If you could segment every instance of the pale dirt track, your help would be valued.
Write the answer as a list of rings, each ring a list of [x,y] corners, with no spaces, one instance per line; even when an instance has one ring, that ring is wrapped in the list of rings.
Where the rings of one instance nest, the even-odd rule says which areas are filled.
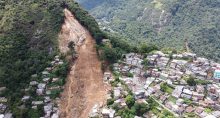
[[[60,35],[59,46],[61,52],[66,53],[67,50],[66,45],[67,47],[69,41],[72,40],[76,42],[78,36],[78,38],[82,35],[86,35],[86,38],[82,45],[77,48],[78,56],[79,56],[71,68],[71,70],[68,76],[68,78],[64,91],[61,96],[61,99],[59,107],[60,115],[61,118],[88,118],[89,113],[94,105],[98,104],[102,105],[106,101],[107,87],[103,82],[103,75],[101,69],[101,63],[98,59],[97,54],[95,47],[95,40],[91,37],[90,33],[81,26],[78,22],[71,14],[68,10],[64,10],[65,15],[66,17],[65,22],[62,27],[62,30]]]

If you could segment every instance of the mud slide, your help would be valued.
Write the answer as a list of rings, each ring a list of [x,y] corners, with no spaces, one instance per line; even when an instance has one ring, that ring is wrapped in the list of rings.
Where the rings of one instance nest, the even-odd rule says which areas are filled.
[[[81,26],[79,22],[75,19],[71,12],[66,9],[64,10],[65,16],[65,22],[62,27],[62,30],[60,34],[59,47],[62,53],[66,53],[68,50],[67,46],[70,41],[74,41],[78,46],[77,48],[78,58],[74,63],[68,76],[68,79],[63,92],[61,96],[61,100],[59,106],[60,118],[88,118],[89,113],[94,105],[97,104],[101,105],[106,102],[107,86],[103,82],[103,75],[101,69],[101,63],[98,59],[97,54],[95,47],[95,41],[87,30]]]

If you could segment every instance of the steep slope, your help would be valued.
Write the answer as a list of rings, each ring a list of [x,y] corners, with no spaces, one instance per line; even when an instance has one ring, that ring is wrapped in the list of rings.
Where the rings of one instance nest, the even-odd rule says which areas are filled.
[[[54,58],[54,56],[59,54],[58,37],[62,24],[64,20],[64,16],[63,11],[64,7],[68,7],[71,11],[75,13],[77,20],[85,26],[97,40],[101,41],[102,37],[101,32],[96,22],[93,17],[92,17],[75,2],[72,0],[0,0],[0,97],[5,97],[7,102],[3,103],[6,105],[6,111],[0,111],[0,114],[5,113],[11,112],[14,117],[23,118],[35,118],[39,116],[45,116],[44,112],[43,105],[41,105],[36,109],[32,109],[33,104],[30,102],[33,100],[43,100],[42,96],[36,96],[36,87],[30,89],[29,83],[33,80],[32,76],[37,74],[37,81],[42,83],[41,73],[45,68],[51,66],[51,62]],[[22,97],[26,95],[31,96],[31,100],[24,104]],[[58,91],[53,93],[55,96],[52,97],[57,97],[59,92]],[[2,88],[4,88],[5,92],[1,92]],[[64,45],[64,49],[67,49],[66,45]],[[69,66],[66,62],[65,67]],[[63,81],[59,83],[61,84],[65,82]],[[61,71],[65,68],[61,68],[60,72]],[[54,77],[51,74],[50,77]],[[62,80],[65,80],[64,76]]]
[[[75,41],[77,45],[78,58],[75,62],[71,68],[71,72],[68,76],[68,80],[61,98],[60,109],[61,112],[60,115],[61,118],[87,118],[90,111],[92,107],[96,104],[102,105],[106,99],[106,88],[103,82],[103,76],[101,68],[101,62],[99,61],[95,47],[96,44],[90,33],[84,28],[80,24],[74,17],[68,9],[64,10],[65,14],[65,22],[63,26],[62,25],[62,30],[60,35],[60,39],[59,43],[61,52],[66,53],[66,47],[70,41]],[[77,40],[79,39],[85,39],[83,40]]]
[[[13,113],[14,117],[23,117],[21,118],[30,117],[31,113],[28,108],[21,109],[19,106],[23,105],[21,99],[25,93],[24,88],[28,86],[28,85],[31,80],[31,75],[41,72],[45,67],[49,65],[49,62],[58,51],[56,47],[59,29],[62,23],[62,12],[61,1],[56,2],[52,0],[48,1],[36,0],[32,1],[28,0],[1,0],[0,3],[0,87],[6,87],[7,89],[4,93],[0,92],[0,96],[8,98],[7,105],[7,110]]]
[[[220,18],[220,1],[218,0],[156,0],[107,0],[104,2],[99,2],[91,8],[89,7],[90,12],[101,24],[104,30],[117,32],[123,35],[135,43],[145,41],[149,43],[154,43],[162,47],[173,47],[179,50],[183,49],[184,40],[188,39],[191,50],[201,56],[205,56],[212,59],[220,61],[220,56],[218,52],[220,48],[219,46],[220,40],[219,41],[220,35],[219,37],[220,26],[218,21]],[[78,0],[86,9],[89,3],[91,4],[90,0]]]

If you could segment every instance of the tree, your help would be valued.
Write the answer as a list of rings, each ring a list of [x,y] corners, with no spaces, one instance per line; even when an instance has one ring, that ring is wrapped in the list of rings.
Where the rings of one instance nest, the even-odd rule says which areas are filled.
[[[191,76],[190,75],[187,79],[187,84],[190,86],[195,86],[196,84],[195,78]]]
[[[158,50],[158,47],[154,45],[152,45],[142,44],[140,48],[140,52],[143,54],[146,53],[150,53],[151,51]]]
[[[122,55],[121,52],[120,52],[114,48],[111,48],[106,46],[101,49],[103,49],[103,53],[102,57],[106,60],[111,63],[115,63],[121,56]]]
[[[166,92],[167,88],[167,83],[162,83],[160,86],[160,90],[164,92]]]
[[[133,107],[130,109],[133,109],[134,110],[136,115],[141,116],[148,111],[150,107],[146,104],[144,103],[139,104],[141,103],[135,103]]]

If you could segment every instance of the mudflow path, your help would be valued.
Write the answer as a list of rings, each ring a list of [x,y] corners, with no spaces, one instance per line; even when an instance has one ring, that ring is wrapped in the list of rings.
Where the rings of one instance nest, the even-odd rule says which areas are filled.
[[[106,101],[107,87],[103,82],[103,75],[101,69],[101,63],[98,59],[97,54],[95,47],[95,41],[87,30],[81,26],[79,22],[75,19],[71,12],[66,9],[64,10],[65,16],[65,22],[62,27],[62,29],[60,34],[59,47],[62,53],[66,53],[68,50],[67,46],[69,41],[73,41],[79,46],[77,47],[78,59],[74,63],[68,76],[68,79],[63,92],[61,95],[61,100],[59,106],[60,118],[88,118],[89,113],[95,104],[103,105]],[[83,37],[86,39],[83,41],[79,41]]]

